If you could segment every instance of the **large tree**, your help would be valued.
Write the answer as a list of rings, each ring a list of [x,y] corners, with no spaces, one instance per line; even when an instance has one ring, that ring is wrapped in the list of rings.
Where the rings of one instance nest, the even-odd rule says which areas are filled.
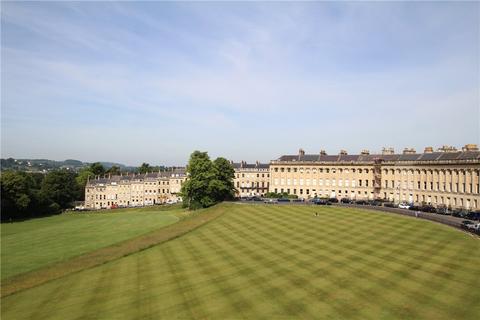
[[[27,174],[23,172],[5,171],[1,173],[0,181],[1,187],[1,202],[2,220],[24,218],[27,214],[27,210],[32,200],[32,193],[31,188],[35,181]]]
[[[120,167],[115,165],[111,167],[105,172],[108,174],[113,175],[111,176],[116,175],[120,175],[121,171]]]
[[[142,165],[138,168],[138,172],[142,174],[153,171],[153,168],[147,163],[142,163]]]
[[[195,151],[191,154],[187,169],[187,180],[182,186],[181,194],[185,205],[191,209],[195,209],[207,207],[221,201],[231,199],[234,193],[233,178],[233,169],[229,162],[223,158],[219,158],[212,162],[206,152]]]
[[[41,189],[43,196],[58,204],[60,208],[67,208],[72,205],[70,204],[78,198],[79,193],[79,189],[76,179],[75,181],[76,174],[67,170],[56,170],[47,174],[45,178],[42,182]]]
[[[234,176],[235,172],[230,162],[224,158],[220,157],[213,161],[213,170],[214,176],[213,183],[215,187],[212,187],[212,191],[217,202],[218,201],[231,200],[235,197]]]
[[[101,163],[97,162],[96,162],[91,164],[89,170],[95,175],[104,175],[105,173],[105,169],[104,167]]]

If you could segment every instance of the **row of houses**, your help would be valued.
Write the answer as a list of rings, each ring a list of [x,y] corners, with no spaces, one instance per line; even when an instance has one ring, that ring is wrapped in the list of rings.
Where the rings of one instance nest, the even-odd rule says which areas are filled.
[[[360,199],[381,199],[397,202],[402,202],[478,210],[480,203],[480,152],[476,145],[470,144],[459,150],[453,147],[444,146],[434,151],[432,147],[427,147],[422,154],[408,147],[400,153],[395,153],[393,148],[384,148],[381,153],[373,154],[364,149],[360,154],[350,155],[344,149],[335,155],[328,155],[324,150],[316,154],[307,154],[301,149],[295,155],[284,155],[267,163],[231,162],[235,172],[234,183],[238,197],[263,196],[268,192],[285,193],[307,199],[317,197]],[[86,186],[86,208],[106,208],[114,206],[136,206],[178,201],[181,186],[187,177],[183,168],[168,172],[150,173],[143,175],[125,175],[92,180]]]

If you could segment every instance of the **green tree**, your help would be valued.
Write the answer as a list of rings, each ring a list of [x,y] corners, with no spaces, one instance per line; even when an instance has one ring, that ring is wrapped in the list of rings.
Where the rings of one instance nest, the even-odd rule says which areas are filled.
[[[216,201],[232,200],[234,198],[236,190],[234,186],[234,169],[229,161],[224,158],[220,157],[213,161],[213,170],[214,176],[211,182],[211,191]]]
[[[0,177],[1,193],[1,202],[2,220],[15,219],[26,217],[28,212],[27,212],[32,199],[32,193],[31,188],[34,184],[34,180],[29,175],[24,172],[6,171],[2,172]]]
[[[86,167],[81,169],[75,179],[78,187],[78,195],[77,200],[84,200],[85,196],[85,187],[89,179],[93,179],[96,175],[92,172],[90,167]]]
[[[115,166],[113,166],[106,171],[107,174],[109,174],[113,176],[114,175],[120,175],[121,171],[120,167],[113,165]]]
[[[142,163],[142,165],[138,168],[138,172],[142,174],[149,172],[153,170],[151,166],[147,163]]]
[[[62,209],[70,207],[71,203],[77,199],[79,194],[79,188],[77,182],[75,178],[76,174],[67,170],[56,170],[47,174],[44,179],[41,186],[41,190],[42,196],[50,200],[58,205]]]
[[[196,151],[191,154],[187,169],[188,178],[182,186],[181,194],[183,199],[184,205],[192,209],[208,207],[218,202],[233,198],[235,190],[233,183],[234,171],[229,162],[223,158],[218,158],[212,162],[209,157],[207,152]]]
[[[101,163],[97,162],[96,162],[91,164],[89,170],[95,175],[104,175],[106,171],[105,170],[104,166]]]

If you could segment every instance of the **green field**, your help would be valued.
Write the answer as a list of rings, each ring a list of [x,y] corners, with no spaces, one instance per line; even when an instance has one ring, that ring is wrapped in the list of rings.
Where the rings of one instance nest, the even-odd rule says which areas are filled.
[[[92,213],[75,213],[30,220],[31,221],[1,224],[1,275],[2,279],[39,268],[52,263],[57,262],[140,235],[178,221],[178,210],[166,211],[167,207],[156,208],[148,208],[113,210],[103,211]]]
[[[240,318],[287,319],[308,318],[330,319],[478,319],[480,315],[480,239],[448,227],[422,220],[390,214],[335,207],[324,207],[222,204],[228,209],[225,214],[203,226],[175,239],[145,250],[91,269],[85,270],[6,297],[2,299],[2,319],[236,319]]]

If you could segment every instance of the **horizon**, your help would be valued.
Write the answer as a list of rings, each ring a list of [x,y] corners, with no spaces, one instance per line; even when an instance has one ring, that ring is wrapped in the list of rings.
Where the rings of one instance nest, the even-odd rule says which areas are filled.
[[[74,159],[91,163],[103,159],[130,166],[144,162],[169,166],[185,164],[193,150],[206,150],[212,158],[220,156],[233,161],[268,162],[284,154],[295,154],[301,146],[307,153],[317,153],[323,148],[330,154],[337,154],[342,148],[353,154],[368,148],[371,153],[380,152],[382,147],[393,147],[397,153],[410,146],[420,153],[427,146],[451,145],[460,149],[467,143],[480,144],[480,3],[341,2],[289,3],[128,3],[121,2],[95,3],[25,3],[3,2],[1,13],[2,28],[1,53],[1,158]]]

